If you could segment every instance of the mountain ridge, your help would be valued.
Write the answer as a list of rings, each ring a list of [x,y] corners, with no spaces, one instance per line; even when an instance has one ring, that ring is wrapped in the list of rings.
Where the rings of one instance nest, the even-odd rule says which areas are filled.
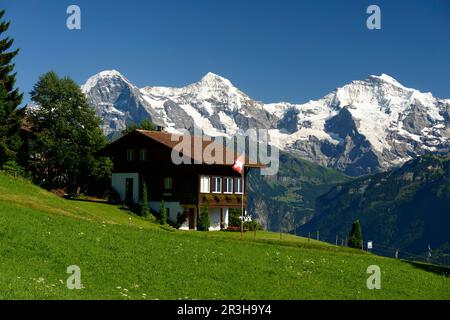
[[[437,99],[430,93],[423,93],[415,89],[405,87],[395,79],[385,74],[378,76],[372,75],[363,80],[356,80],[334,90],[320,99],[301,104],[284,102],[267,104],[254,100],[238,88],[229,80],[211,72],[202,77],[199,81],[183,87],[146,86],[140,89],[116,70],[102,71],[89,79],[81,88],[103,121],[102,128],[107,135],[123,130],[129,122],[139,122],[146,117],[171,132],[177,132],[181,129],[202,128],[207,135],[230,137],[239,131],[251,128],[268,130],[270,143],[280,149],[323,166],[334,168],[353,176],[383,171],[403,163],[417,156],[432,152],[441,152],[449,149],[450,129],[450,99]],[[339,120],[344,129],[337,130],[334,124]]]
[[[450,265],[450,235],[448,231],[450,223],[450,156],[442,157],[434,155],[427,155],[409,161],[402,166],[389,171],[359,178],[334,186],[326,193],[316,198],[315,216],[299,229],[303,234],[320,230],[321,239],[334,243],[336,235],[341,239],[347,235],[353,222],[358,219],[362,222],[364,241],[373,241],[375,252],[394,257],[395,249],[399,249],[403,257],[417,259],[426,257],[428,244],[433,249],[434,262],[440,262]]]

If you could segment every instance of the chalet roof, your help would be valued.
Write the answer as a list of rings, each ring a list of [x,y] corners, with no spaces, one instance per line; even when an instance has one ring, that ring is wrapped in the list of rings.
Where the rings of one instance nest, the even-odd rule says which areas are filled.
[[[138,133],[171,149],[176,150],[196,161],[203,163],[211,164],[228,165],[232,166],[239,155],[234,151],[205,137],[197,136],[189,136],[190,140],[190,150],[183,150],[182,138],[186,138],[181,135],[162,131],[134,130],[136,131],[130,133],[114,142],[105,148],[107,148],[114,144],[119,144],[121,140],[130,135]],[[251,163],[247,157],[245,163],[245,167],[262,168],[265,166],[258,163]],[[220,150],[222,154],[220,163],[216,163],[216,159],[214,150]],[[195,148],[200,148],[197,146],[201,146],[201,153],[199,154],[195,153]],[[230,153],[233,156],[228,156]],[[215,143],[215,146],[211,145]]]

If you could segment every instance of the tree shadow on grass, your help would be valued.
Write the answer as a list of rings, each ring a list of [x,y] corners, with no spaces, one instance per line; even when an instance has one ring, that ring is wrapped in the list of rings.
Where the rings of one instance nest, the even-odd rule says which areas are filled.
[[[448,277],[450,277],[450,267],[441,266],[424,263],[420,262],[408,261],[404,260],[404,262],[406,262],[410,264],[414,267],[425,271],[434,273],[438,275],[442,275]]]

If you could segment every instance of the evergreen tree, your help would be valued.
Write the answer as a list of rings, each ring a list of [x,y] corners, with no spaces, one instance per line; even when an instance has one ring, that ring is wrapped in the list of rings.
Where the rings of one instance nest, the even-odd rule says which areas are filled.
[[[361,225],[359,220],[355,220],[357,221],[353,222],[352,228],[349,234],[348,245],[349,247],[356,248],[362,248],[362,240],[363,242],[362,235],[362,230]]]
[[[95,115],[95,111],[88,103],[85,96],[81,91],[78,85],[70,78],[60,78],[53,71],[41,76],[31,93],[32,100],[39,106],[30,118],[37,138],[30,143],[30,153],[37,156],[31,157],[29,165],[35,182],[48,189],[64,188],[70,193],[90,192],[93,185],[104,190],[108,184],[110,169],[112,164],[109,160],[96,157],[96,153],[108,143],[99,126],[101,120]]]
[[[20,146],[19,130],[20,128],[20,119],[17,114],[16,110],[22,101],[22,95],[17,88],[15,88],[16,75],[13,71],[15,66],[12,62],[19,52],[19,49],[9,51],[13,44],[14,40],[8,37],[4,37],[4,33],[8,30],[10,23],[3,20],[5,11],[1,9],[0,14],[0,168],[7,160],[14,160],[16,153]]]
[[[148,201],[147,186],[145,181],[143,179],[141,186],[141,198],[139,206],[139,212],[140,216],[145,217],[147,217],[149,213]]]
[[[202,231],[209,231],[210,225],[210,221],[208,204],[206,204],[203,208],[200,214],[199,220],[198,221],[197,230]]]
[[[164,200],[161,200],[160,210],[159,215],[160,213],[160,224],[163,225],[167,224],[167,211],[165,207]]]

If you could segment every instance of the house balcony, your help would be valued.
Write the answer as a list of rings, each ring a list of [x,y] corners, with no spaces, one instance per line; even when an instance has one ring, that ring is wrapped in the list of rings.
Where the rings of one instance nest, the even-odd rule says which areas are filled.
[[[245,208],[247,205],[247,196],[240,194],[233,194],[217,193],[219,194],[211,193],[200,193],[198,197],[199,201],[199,206],[201,207],[207,204],[209,208],[214,208],[218,207],[227,208],[241,208],[243,199]]]

